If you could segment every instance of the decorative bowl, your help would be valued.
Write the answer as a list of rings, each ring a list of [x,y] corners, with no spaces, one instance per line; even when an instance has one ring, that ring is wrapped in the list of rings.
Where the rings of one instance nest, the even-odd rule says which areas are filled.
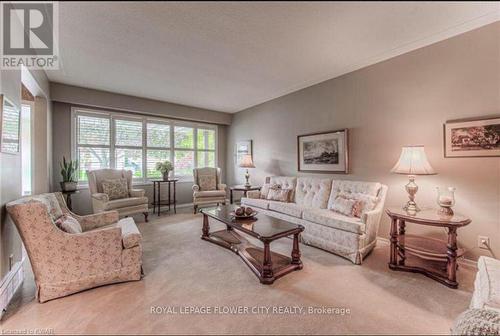
[[[233,211],[229,214],[233,217],[237,219],[247,219],[255,217],[258,213],[257,211],[253,211],[250,215],[245,214],[241,215],[235,215],[237,214]]]

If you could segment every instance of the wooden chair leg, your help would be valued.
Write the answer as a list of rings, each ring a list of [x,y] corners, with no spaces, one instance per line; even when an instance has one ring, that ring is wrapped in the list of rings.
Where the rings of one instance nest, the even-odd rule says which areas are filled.
[[[148,222],[148,217],[149,213],[147,212],[143,212],[143,214],[145,218],[145,222]]]
[[[198,206],[196,205],[194,205],[194,214],[197,214]]]

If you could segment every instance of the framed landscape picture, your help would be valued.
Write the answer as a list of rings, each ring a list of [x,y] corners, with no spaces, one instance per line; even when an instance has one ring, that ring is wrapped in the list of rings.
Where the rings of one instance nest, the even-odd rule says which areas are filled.
[[[303,135],[299,135],[297,139],[298,165],[298,171],[311,172],[334,173],[348,173],[348,129]]]
[[[447,122],[444,126],[444,149],[445,157],[491,157],[500,156],[500,116],[499,118],[483,119],[469,121],[455,122]]]
[[[238,165],[241,161],[242,158],[246,155],[252,155],[252,140],[241,140],[243,141],[239,141],[236,143],[235,154],[235,164]]]
[[[20,150],[20,110],[10,101],[6,99],[4,95],[0,95],[0,148],[1,152],[11,154],[18,154]]]

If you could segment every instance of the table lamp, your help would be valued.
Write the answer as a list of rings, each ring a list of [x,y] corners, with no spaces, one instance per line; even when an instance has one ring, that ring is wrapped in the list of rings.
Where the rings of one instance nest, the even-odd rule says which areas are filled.
[[[251,185],[249,181],[250,176],[249,173],[248,168],[255,168],[255,166],[253,162],[252,157],[250,154],[245,154],[247,155],[244,155],[239,164],[239,167],[244,168],[246,168],[246,171],[245,176],[246,182],[244,186],[248,188],[248,187],[252,186]]]
[[[398,161],[391,171],[393,173],[408,175],[409,182],[405,187],[409,197],[409,200],[406,204],[403,209],[411,213],[415,213],[420,211],[415,201],[415,195],[419,189],[415,181],[415,175],[431,175],[436,174],[428,161],[425,153],[424,146],[420,145],[404,146]]]

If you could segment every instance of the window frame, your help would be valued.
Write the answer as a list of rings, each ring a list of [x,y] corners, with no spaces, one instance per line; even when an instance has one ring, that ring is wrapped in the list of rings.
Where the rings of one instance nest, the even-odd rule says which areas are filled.
[[[133,178],[133,184],[137,185],[146,184],[150,184],[152,179],[158,179],[156,178],[147,176],[147,150],[165,150],[169,152],[169,160],[175,165],[175,154],[176,150],[183,151],[194,151],[194,168],[198,168],[198,151],[215,153],[215,164],[217,167],[218,157],[218,125],[213,124],[187,121],[163,117],[141,114],[126,113],[72,106],[71,109],[71,157],[73,160],[77,159],[78,147],[109,148],[110,154],[109,160],[110,164],[109,168],[116,169],[116,148],[135,149],[142,149],[142,177],[138,178]],[[78,138],[77,118],[82,115],[85,116],[107,118],[110,126],[109,145],[78,145]],[[142,147],[116,145],[115,126],[115,120],[123,120],[138,121],[142,121]],[[169,140],[169,147],[164,147],[148,146],[147,139],[147,123],[156,123],[169,125],[170,129]],[[175,148],[175,135],[174,131],[176,126],[193,128],[193,139],[194,145],[192,149]],[[207,130],[213,130],[215,138],[215,147],[213,150],[209,149],[198,149],[198,143],[197,139],[198,129]],[[177,175],[174,167],[174,176],[179,179],[179,182],[193,182],[193,175]],[[88,187],[88,181],[78,181],[79,187]]]

